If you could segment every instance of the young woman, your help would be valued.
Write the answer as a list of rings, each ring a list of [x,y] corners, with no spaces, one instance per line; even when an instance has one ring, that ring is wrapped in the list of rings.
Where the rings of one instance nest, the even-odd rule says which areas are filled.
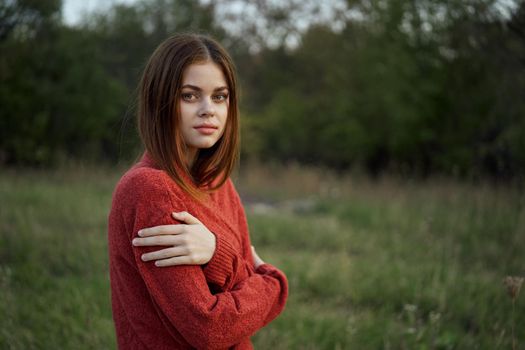
[[[283,310],[288,292],[287,280],[283,273],[271,265],[263,262],[251,246],[245,214],[238,195],[229,177],[238,155],[239,129],[236,83],[232,61],[220,45],[208,37],[190,34],[170,37],[156,49],[145,68],[139,89],[138,125],[145,152],[141,160],[122,177],[115,189],[109,220],[109,246],[112,307],[119,349],[251,349],[250,336],[274,319]]]

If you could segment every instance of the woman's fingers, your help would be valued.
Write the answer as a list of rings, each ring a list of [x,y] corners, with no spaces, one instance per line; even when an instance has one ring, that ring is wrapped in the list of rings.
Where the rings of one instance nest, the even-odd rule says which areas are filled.
[[[185,211],[181,212],[173,212],[172,214],[173,218],[174,218],[179,221],[184,222],[191,225],[192,224],[200,224],[201,222],[196,218],[187,212]]]
[[[172,225],[161,225],[149,228],[142,229],[138,231],[138,236],[143,237],[148,237],[160,235],[174,235],[182,233],[186,230],[186,225],[182,224],[176,224]],[[197,224],[202,224],[199,220],[187,212],[183,211],[184,212],[173,212],[172,217],[178,221],[183,222],[190,225]]]
[[[167,248],[152,252],[143,254],[140,258],[144,261],[159,260],[168,258],[181,256],[186,255],[189,253],[188,249],[182,246],[177,246],[175,247]]]
[[[140,237],[145,237],[161,235],[173,235],[183,233],[186,229],[186,225],[182,224],[175,224],[171,225],[162,225],[149,228],[142,229],[137,232]]]
[[[258,255],[253,245],[251,246],[253,258],[255,268],[257,268],[261,265],[265,264],[265,263]]]
[[[210,231],[196,218],[187,212],[180,212],[178,213],[172,213],[173,218],[186,224],[170,225],[164,225],[143,229],[139,231],[139,237],[133,239],[131,243],[135,246],[172,246],[168,248],[142,254],[141,258],[144,262],[155,260],[155,266],[162,266],[185,265],[200,265],[205,264],[211,260],[216,248],[216,236]]]
[[[178,256],[166,259],[156,261],[155,264],[158,267],[163,267],[181,265],[191,265],[195,264],[192,258],[191,257],[186,255],[187,256]]]
[[[178,245],[185,241],[183,237],[181,240],[180,236],[174,235],[158,235],[158,236],[135,238],[131,241],[134,246],[161,246]]]

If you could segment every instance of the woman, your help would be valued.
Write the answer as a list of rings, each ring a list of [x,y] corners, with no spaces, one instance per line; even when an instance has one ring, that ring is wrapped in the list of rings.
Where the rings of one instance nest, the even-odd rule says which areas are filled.
[[[271,321],[283,310],[288,292],[287,280],[282,272],[261,260],[251,245],[244,210],[229,176],[234,166],[238,152],[239,128],[236,83],[232,61],[220,45],[208,37],[188,34],[170,37],[156,49],[145,68],[139,89],[138,125],[145,152],[141,160],[122,177],[115,189],[109,220],[109,252],[113,315],[119,349],[220,349],[224,348],[251,349],[250,336]]]

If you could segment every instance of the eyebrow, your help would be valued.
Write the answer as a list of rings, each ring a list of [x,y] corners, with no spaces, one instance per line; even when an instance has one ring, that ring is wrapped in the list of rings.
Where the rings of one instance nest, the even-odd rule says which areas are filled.
[[[181,89],[188,88],[197,91],[201,91],[203,90],[199,87],[194,85],[188,84],[186,84],[182,86]],[[220,86],[222,87],[218,87],[213,90],[215,92],[224,90],[228,90],[228,87],[226,86]]]

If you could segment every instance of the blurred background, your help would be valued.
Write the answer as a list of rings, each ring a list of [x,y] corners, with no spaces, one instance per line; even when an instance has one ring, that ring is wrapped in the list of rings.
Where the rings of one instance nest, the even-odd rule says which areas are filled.
[[[525,165],[525,2],[521,0],[287,0],[121,0],[0,0],[0,316],[0,349],[114,349],[107,266],[106,219],[115,182],[141,152],[135,125],[135,91],[142,69],[155,47],[173,32],[189,31],[211,34],[227,48],[236,63],[241,87],[242,152],[240,170],[233,176],[247,210],[254,244],[264,259],[284,269],[290,280],[291,295],[284,315],[253,337],[257,349],[525,349],[525,305],[519,298],[519,279],[509,295],[501,281],[506,275],[525,276],[525,199],[523,188]]]
[[[0,78],[0,162],[5,165],[49,166],[69,158],[114,161],[137,153],[134,125],[134,90],[145,62],[155,47],[171,33],[190,30],[208,33],[220,40],[235,59],[242,87],[241,106],[244,130],[243,155],[251,158],[324,165],[341,170],[359,167],[373,174],[388,171],[420,175],[443,174],[473,178],[492,176],[500,178],[519,177],[525,169],[525,6],[522,1],[502,0],[446,1],[342,1],[171,1],[167,0],[106,2],[102,1],[4,0],[0,14],[1,65]]]

